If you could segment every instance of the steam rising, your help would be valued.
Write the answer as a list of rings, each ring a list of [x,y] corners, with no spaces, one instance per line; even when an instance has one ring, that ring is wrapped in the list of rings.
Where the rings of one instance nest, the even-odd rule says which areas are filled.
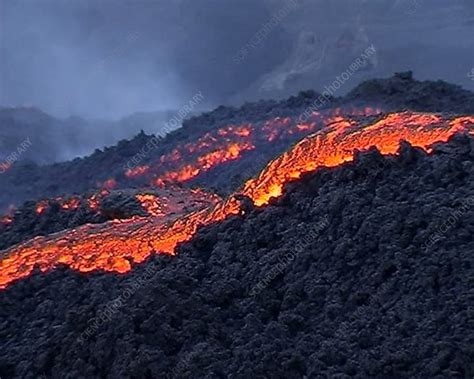
[[[374,43],[377,50],[376,64],[368,65],[367,70],[357,73],[341,94],[367,77],[391,75],[395,71],[413,69],[417,78],[444,79],[473,89],[474,83],[468,76],[474,66],[471,56],[474,46],[474,3],[468,0],[434,1],[419,0],[377,1],[371,2],[362,0],[316,1],[303,0],[268,33],[264,40],[237,65],[232,59],[278,11],[287,5],[287,0],[254,0],[153,1],[71,1],[47,0],[39,2],[21,0],[0,2],[0,104],[4,106],[35,106],[52,115],[63,117],[75,115],[91,118],[118,118],[134,112],[177,109],[198,91],[202,92],[209,107],[224,103],[235,103],[265,97],[282,97],[307,88],[320,89],[346,68],[362,50]]]

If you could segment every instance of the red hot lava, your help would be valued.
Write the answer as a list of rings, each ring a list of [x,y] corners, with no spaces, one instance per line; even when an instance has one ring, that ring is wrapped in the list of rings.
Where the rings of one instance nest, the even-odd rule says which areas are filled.
[[[214,131],[206,133],[196,141],[179,145],[168,153],[158,157],[150,164],[136,166],[125,170],[124,174],[128,179],[144,177],[148,178],[152,184],[160,186],[187,181],[223,163],[241,158],[244,153],[284,138],[297,138],[316,130],[331,122],[335,117],[339,117],[345,114],[358,115],[372,115],[379,114],[382,110],[375,108],[367,107],[362,109],[350,108],[338,108],[315,112],[303,123],[299,121],[298,117],[276,117],[269,120],[253,124],[245,123],[238,125],[227,125]]]
[[[145,218],[137,217],[126,220],[117,220],[98,225],[86,225],[47,237],[39,237],[3,251],[0,263],[0,287],[4,287],[13,281],[29,275],[36,264],[43,271],[48,271],[61,262],[78,271],[87,272],[97,269],[122,273],[130,270],[131,264],[141,262],[153,252],[173,254],[177,243],[191,239],[199,226],[222,220],[231,214],[237,214],[242,212],[239,202],[231,195],[229,198],[202,209],[177,218],[165,218],[158,216]],[[405,140],[416,146],[429,150],[429,146],[435,142],[445,141],[456,132],[465,132],[474,134],[474,116],[448,117],[436,114],[411,112],[388,114],[369,124],[365,124],[354,118],[336,117],[323,129],[305,138],[279,157],[268,164],[258,177],[250,180],[244,185],[240,193],[249,196],[257,206],[265,205],[271,197],[280,196],[285,183],[299,177],[303,173],[325,166],[332,167],[351,160],[355,149],[363,150],[375,145],[383,154],[394,154],[398,148],[400,140]]]

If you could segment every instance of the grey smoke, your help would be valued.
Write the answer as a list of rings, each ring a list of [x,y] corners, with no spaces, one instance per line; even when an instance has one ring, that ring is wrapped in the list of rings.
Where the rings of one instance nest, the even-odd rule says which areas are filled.
[[[377,49],[377,55],[367,68],[353,76],[341,94],[368,77],[390,75],[395,71],[413,69],[418,79],[444,79],[474,90],[474,81],[467,75],[474,66],[474,2],[470,0],[373,0],[299,0],[300,5],[273,28],[267,38],[238,65],[233,60],[235,55],[286,2],[282,0],[123,0],[119,1],[105,0],[1,0],[0,5],[0,106],[34,106],[58,117],[78,115],[90,118],[118,118],[134,112],[178,109],[200,90],[206,98],[205,108],[224,103],[237,104],[247,100],[269,97],[283,97],[303,89],[320,89],[348,66],[352,59],[372,43]]]

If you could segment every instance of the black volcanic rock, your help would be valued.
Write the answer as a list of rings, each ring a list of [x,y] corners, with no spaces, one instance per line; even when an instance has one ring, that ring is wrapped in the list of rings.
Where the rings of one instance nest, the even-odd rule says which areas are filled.
[[[125,140],[121,141],[114,146],[95,151],[90,156],[72,161],[43,166],[27,163],[19,162],[0,176],[0,213],[12,204],[19,206],[25,201],[74,193],[81,193],[98,188],[98,184],[112,177],[118,180],[118,188],[139,187],[149,183],[125,180],[123,173],[126,164],[152,141],[154,148],[145,150],[149,152],[139,159],[139,164],[144,165],[163,154],[169,153],[180,144],[194,142],[205,133],[229,124],[258,123],[275,117],[298,116],[310,108],[320,104],[319,94],[313,91],[304,91],[286,100],[278,101],[268,100],[245,104],[239,108],[221,106],[210,112],[185,120],[182,127],[157,140],[151,135],[140,133],[129,141]],[[457,86],[441,81],[418,81],[412,78],[411,73],[399,73],[390,78],[369,80],[361,84],[344,97],[332,98],[325,102],[322,107],[363,106],[381,107],[387,111],[409,110],[436,112],[467,113],[474,114],[474,94]],[[244,152],[242,159],[226,163],[224,168],[216,167],[209,171],[204,172],[189,183],[199,185],[206,189],[214,189],[221,193],[226,193],[237,188],[242,182],[229,186],[229,178],[237,178],[242,172],[242,167],[248,166],[252,168],[246,176],[255,175],[262,166],[253,164],[255,160],[265,163],[279,155],[295,142],[297,136],[270,144],[266,149],[257,149],[258,153]],[[133,123],[135,131],[139,126],[140,120],[148,120],[139,116]],[[92,126],[95,130],[101,126]]]
[[[396,109],[408,109],[418,111],[427,111],[438,112],[442,110],[455,113],[474,113],[474,94],[470,91],[466,90],[459,86],[439,80],[435,82],[431,81],[418,81],[413,78],[412,72],[408,71],[395,74],[392,78],[384,79],[374,79],[363,82],[347,94],[344,98],[344,102],[378,102],[387,105]]]
[[[112,191],[105,196],[101,197],[101,203],[97,210],[91,210],[87,204],[87,196],[79,197],[80,203],[76,209],[63,209],[57,200],[53,199],[48,199],[48,205],[43,212],[38,214],[36,211],[37,206],[36,202],[30,201],[25,202],[22,207],[15,211],[11,223],[5,224],[0,223],[0,251],[13,245],[27,240],[37,236],[45,236],[62,230],[76,227],[88,223],[101,223],[115,219],[125,219],[134,216],[146,216],[147,212],[142,207],[135,197],[136,191]]]
[[[0,377],[36,378],[42,375],[55,378],[162,378],[239,378],[260,377],[283,378],[471,378],[474,374],[472,277],[474,273],[472,254],[474,250],[474,175],[473,166],[474,142],[470,136],[455,136],[446,144],[438,145],[431,156],[404,143],[398,157],[381,157],[377,151],[359,153],[355,161],[333,169],[322,169],[288,185],[283,196],[269,205],[203,228],[191,241],[180,245],[177,256],[154,256],[125,275],[98,273],[81,274],[62,267],[45,274],[38,272],[0,292]]]

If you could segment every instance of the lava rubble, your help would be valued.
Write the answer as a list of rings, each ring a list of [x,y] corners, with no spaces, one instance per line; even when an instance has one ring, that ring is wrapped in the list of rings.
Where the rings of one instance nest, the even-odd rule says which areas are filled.
[[[134,218],[123,220],[114,220],[98,225],[86,225],[51,236],[36,238],[3,251],[0,260],[0,287],[5,287],[13,281],[29,275],[37,265],[42,272],[47,271],[59,264],[65,264],[74,269],[84,272],[96,270],[114,271],[121,273],[129,271],[134,263],[141,263],[153,252],[173,254],[177,244],[190,239],[199,227],[223,220],[229,215],[242,213],[240,202],[233,194],[227,198],[210,207],[187,214],[171,222],[163,221],[160,217]],[[429,150],[433,143],[446,140],[457,132],[474,133],[474,116],[447,116],[440,114],[416,112],[402,112],[383,115],[367,124],[363,119],[336,117],[322,129],[304,138],[285,153],[268,164],[257,177],[246,182],[236,194],[247,196],[256,206],[267,204],[270,198],[280,196],[284,185],[289,181],[299,178],[301,174],[322,167],[333,167],[353,159],[354,150],[363,150],[375,146],[384,154],[395,154],[402,139],[414,145]]]
[[[472,262],[474,222],[474,138],[457,134],[444,143],[434,144],[430,153],[403,142],[394,156],[384,156],[374,149],[355,155],[353,160],[332,168],[324,168],[304,174],[297,180],[286,185],[282,195],[265,206],[249,209],[244,216],[237,215],[201,228],[191,240],[177,246],[177,256],[152,255],[124,276],[102,271],[80,273],[63,264],[45,273],[38,270],[0,291],[0,376],[8,377],[36,378],[40,376],[71,378],[235,377],[312,378],[468,378],[474,376],[472,322]],[[442,129],[430,125],[430,139],[437,139],[455,121],[441,117]],[[455,215],[456,219],[447,230],[442,226]],[[472,132],[472,122],[466,119],[463,125]],[[408,129],[415,131],[429,127],[411,125]],[[325,219],[324,228],[311,233]],[[131,296],[125,296],[131,288],[136,288]],[[302,240],[305,248],[295,250]],[[438,235],[434,244],[426,244]]]

